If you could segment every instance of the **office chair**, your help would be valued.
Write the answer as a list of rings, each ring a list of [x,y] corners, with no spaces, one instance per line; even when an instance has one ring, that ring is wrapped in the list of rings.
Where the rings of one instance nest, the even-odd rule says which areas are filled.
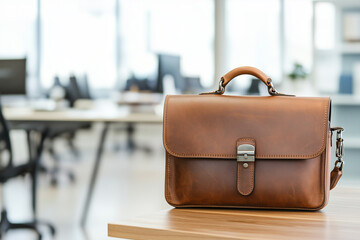
[[[17,165],[15,166],[13,162],[13,155],[8,125],[2,113],[1,104],[0,105],[0,172],[0,184],[3,185],[10,179],[28,174],[30,174],[32,179],[32,208],[34,217],[33,221],[29,222],[19,223],[13,223],[8,219],[6,207],[2,199],[2,205],[0,225],[0,240],[3,236],[8,230],[23,229],[28,229],[33,230],[37,233],[39,240],[43,237],[38,229],[38,226],[41,224],[48,226],[53,236],[55,235],[55,229],[51,224],[38,221],[36,217],[36,203],[37,181],[37,172],[40,154],[39,151],[35,159],[29,156],[30,160],[24,164]],[[38,149],[41,149],[43,142],[44,141],[40,141]],[[8,159],[4,159],[5,156]]]
[[[81,85],[80,85],[78,80],[74,75],[70,75],[69,81],[66,87],[65,88],[66,95],[65,97],[69,102],[70,107],[74,107],[74,103],[79,99],[88,98],[89,94],[87,79],[85,79],[86,83],[87,84]],[[79,156],[79,153],[75,146],[73,141],[75,137],[75,133],[76,131],[79,127],[75,126],[77,127],[73,127],[61,129],[54,132],[50,134],[49,139],[53,139],[61,135],[61,136],[66,138],[67,140],[68,145],[70,148],[74,156],[77,157]],[[52,147],[50,150],[50,154],[52,154],[55,158],[54,152]],[[81,88],[82,87],[86,88],[85,89],[85,90]]]
[[[55,161],[55,165],[52,169],[48,171],[51,176],[51,184],[55,186],[59,183],[57,177],[61,171],[67,175],[71,182],[75,182],[75,176],[73,172],[65,169],[61,169],[59,165],[60,159],[56,152],[54,148],[54,143],[55,139],[60,138],[65,138],[71,151],[75,157],[79,157],[79,152],[75,146],[73,141],[75,137],[77,130],[84,129],[91,129],[91,123],[79,123],[55,129],[50,129],[47,138],[47,149],[50,154]],[[86,75],[81,81],[71,74],[68,84],[65,88],[66,94],[66,98],[69,102],[72,108],[77,99],[91,99],[91,97],[88,83]]]

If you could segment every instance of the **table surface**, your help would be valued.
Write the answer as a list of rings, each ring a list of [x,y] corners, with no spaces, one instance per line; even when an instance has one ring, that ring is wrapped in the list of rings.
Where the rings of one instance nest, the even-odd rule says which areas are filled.
[[[4,107],[3,111],[5,118],[9,121],[35,121],[78,122],[137,122],[162,123],[162,114],[158,114],[153,111],[145,112],[133,112],[131,108],[127,106],[123,107],[119,107],[116,105],[107,101],[97,101],[91,109],[75,109],[77,108],[51,111],[44,111],[33,109],[29,107]]]
[[[322,210],[317,212],[295,211],[255,210],[219,209],[174,209],[166,210],[129,220],[108,224],[108,235],[111,237],[131,239],[248,239],[356,239],[360,239],[360,188],[343,188],[332,189],[330,196],[329,205]]]

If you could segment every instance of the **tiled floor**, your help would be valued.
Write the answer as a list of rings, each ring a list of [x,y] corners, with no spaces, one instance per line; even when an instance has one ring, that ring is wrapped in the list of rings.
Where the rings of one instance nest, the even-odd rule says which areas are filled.
[[[57,141],[56,148],[61,155],[63,167],[74,171],[76,176],[76,183],[71,183],[62,175],[59,187],[51,187],[49,176],[43,175],[40,178],[38,197],[38,215],[40,219],[51,221],[56,226],[57,232],[56,239],[77,240],[89,239],[94,240],[107,239],[107,223],[170,207],[165,201],[163,196],[164,186],[164,152],[162,148],[162,131],[161,126],[151,125],[139,126],[136,136],[139,144],[151,146],[153,151],[149,154],[142,151],[137,151],[132,154],[123,151],[125,136],[123,131],[117,131],[118,126],[113,126],[107,139],[106,147],[95,190],[87,225],[84,232],[80,227],[80,218],[90,174],[94,160],[94,156],[100,133],[98,129],[102,126],[95,125],[93,130],[80,132],[76,138],[76,144],[81,152],[81,157],[78,161],[70,154],[62,140]],[[28,178],[13,180],[7,183],[4,189],[5,202],[9,210],[9,218],[13,221],[27,220],[31,218],[30,198],[30,182]],[[25,134],[18,131],[12,131],[12,137],[16,162],[22,161],[26,156]],[[5,240],[36,239],[35,235],[28,231],[12,231],[7,234]],[[52,163],[48,155],[44,155],[44,161],[48,166]],[[51,239],[46,227],[43,231],[45,240]],[[116,143],[120,143],[120,150],[115,152]]]

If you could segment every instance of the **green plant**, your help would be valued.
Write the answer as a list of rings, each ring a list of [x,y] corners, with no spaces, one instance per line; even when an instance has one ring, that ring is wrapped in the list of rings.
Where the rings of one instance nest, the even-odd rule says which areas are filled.
[[[302,64],[296,62],[294,65],[293,69],[288,75],[288,76],[291,80],[296,81],[298,79],[305,79],[308,75],[308,74],[305,70]]]

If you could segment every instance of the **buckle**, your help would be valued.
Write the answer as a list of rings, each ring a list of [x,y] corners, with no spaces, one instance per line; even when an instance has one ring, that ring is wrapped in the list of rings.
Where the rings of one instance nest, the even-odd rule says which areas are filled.
[[[255,146],[248,144],[240,144],[242,145],[238,145],[237,150],[237,162],[254,162],[255,160]]]
[[[237,180],[236,178],[237,189],[240,194],[244,196],[248,196],[253,192],[255,184],[255,140],[251,138],[241,138],[236,141],[237,147]]]

